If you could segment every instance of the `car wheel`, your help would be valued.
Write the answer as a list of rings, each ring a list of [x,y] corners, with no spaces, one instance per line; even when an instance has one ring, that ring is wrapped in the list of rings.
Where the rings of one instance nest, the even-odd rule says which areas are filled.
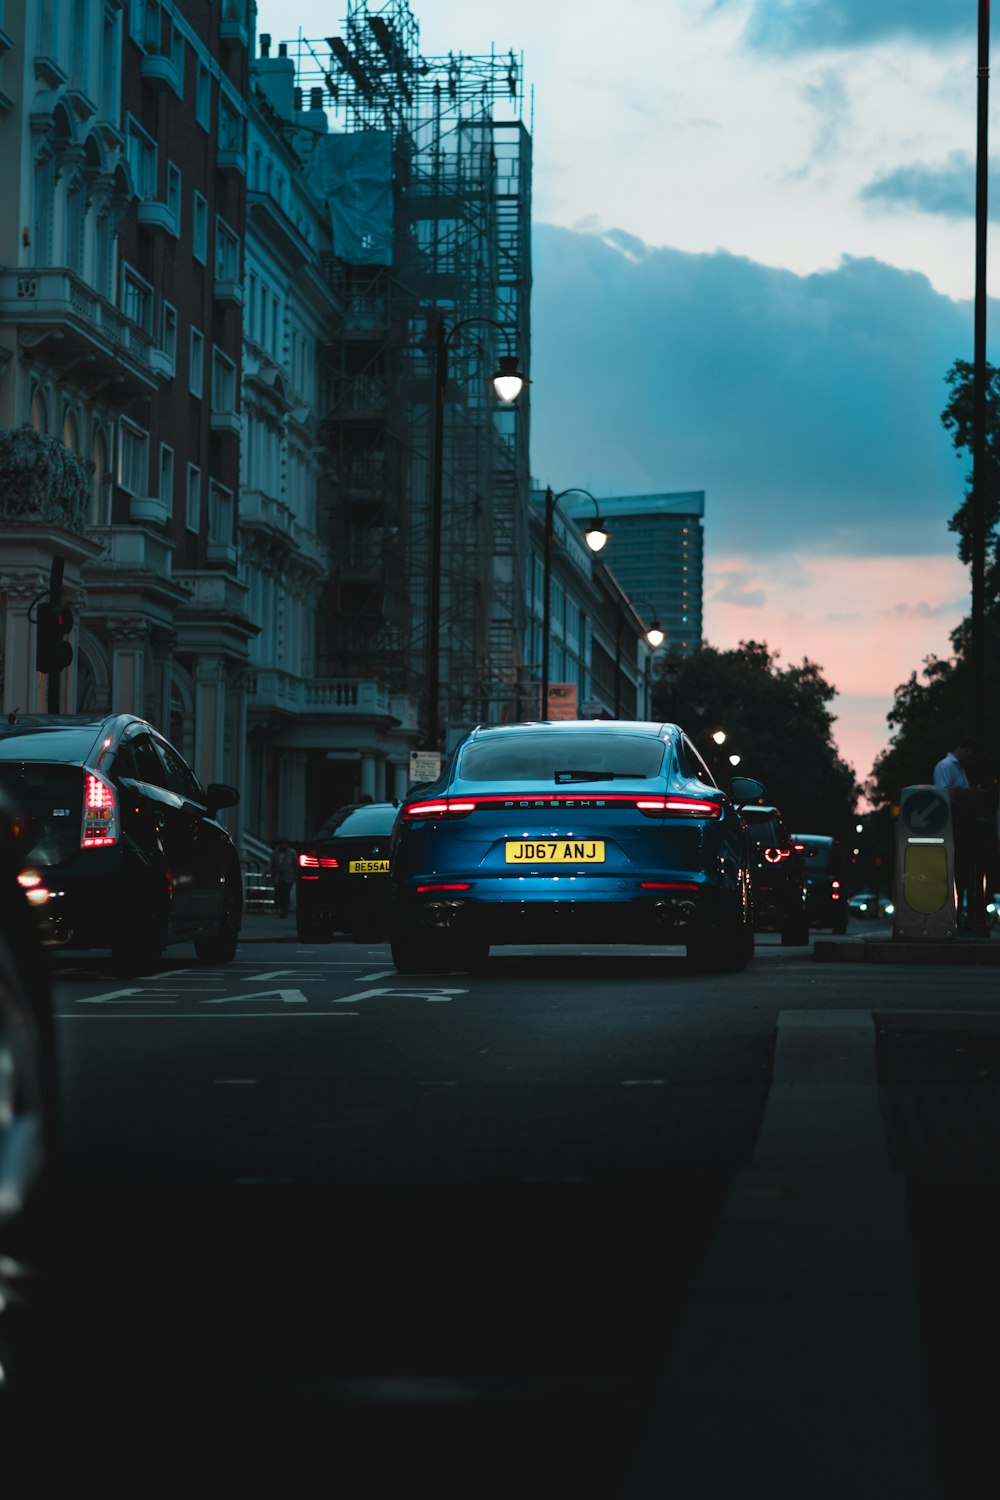
[[[808,946],[810,940],[808,924],[802,919],[798,918],[792,922],[784,924],[781,929],[781,946]]]
[[[196,939],[194,945],[198,962],[215,964],[232,962],[237,950],[242,913],[241,885],[239,876],[230,870],[225,883],[219,933],[215,936]]]
[[[440,945],[425,938],[413,935],[392,937],[390,946],[392,961],[399,972],[406,974],[418,974],[432,972],[448,966],[442,960]]]
[[[754,936],[752,912],[748,910],[743,916],[708,935],[703,935],[688,942],[686,948],[688,959],[694,967],[703,972],[738,972],[745,969],[754,951]]]

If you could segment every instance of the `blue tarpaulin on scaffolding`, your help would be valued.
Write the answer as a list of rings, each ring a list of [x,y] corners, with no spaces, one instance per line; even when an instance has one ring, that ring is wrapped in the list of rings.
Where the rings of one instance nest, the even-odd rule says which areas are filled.
[[[309,163],[308,178],[311,189],[327,203],[330,214],[334,254],[351,264],[391,265],[392,261],[393,218],[392,167],[392,134],[387,131],[359,131],[320,137]]]

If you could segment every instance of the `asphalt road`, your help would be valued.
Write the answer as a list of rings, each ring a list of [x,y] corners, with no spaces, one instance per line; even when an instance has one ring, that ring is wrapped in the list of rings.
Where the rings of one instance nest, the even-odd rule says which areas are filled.
[[[398,976],[383,945],[302,947],[284,932],[277,941],[245,941],[233,966],[202,969],[178,949],[151,978],[124,982],[87,954],[56,958],[64,1148],[35,1403],[88,1448],[105,1473],[137,1461],[259,1479],[272,1464],[291,1495],[313,1493],[306,1477],[319,1462],[334,1494],[378,1497],[432,1484],[435,1494],[618,1495],[648,1429],[659,1382],[736,1175],[750,1168],[771,1084],[776,1031],[782,1013],[941,1008],[942,972],[817,964],[765,935],[745,975],[693,975],[679,951],[497,950],[484,975]],[[991,970],[947,973],[947,1004],[987,1009],[994,1003]]]

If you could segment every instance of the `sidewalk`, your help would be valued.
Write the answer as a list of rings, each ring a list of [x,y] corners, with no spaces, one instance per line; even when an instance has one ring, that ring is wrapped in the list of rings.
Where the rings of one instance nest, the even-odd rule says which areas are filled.
[[[813,944],[813,959],[818,962],[851,962],[936,965],[961,965],[1000,964],[1000,925],[992,927],[988,938],[972,938],[963,933],[948,941],[893,940],[890,932],[838,937],[817,935]]]

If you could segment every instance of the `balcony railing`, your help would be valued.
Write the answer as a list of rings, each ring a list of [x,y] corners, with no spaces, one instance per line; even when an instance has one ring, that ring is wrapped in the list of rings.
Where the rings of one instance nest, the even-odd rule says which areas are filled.
[[[371,679],[332,678],[304,680],[280,669],[258,668],[252,670],[250,700],[253,707],[273,709],[301,716],[340,716],[356,718],[391,717],[394,702],[386,685]]]
[[[46,268],[0,271],[0,321],[39,334],[47,330],[58,336],[44,342],[45,356],[50,362],[78,364],[82,352],[92,361],[87,379],[123,377],[132,394],[146,394],[157,387],[152,358],[156,346],[153,338],[67,268]]]

